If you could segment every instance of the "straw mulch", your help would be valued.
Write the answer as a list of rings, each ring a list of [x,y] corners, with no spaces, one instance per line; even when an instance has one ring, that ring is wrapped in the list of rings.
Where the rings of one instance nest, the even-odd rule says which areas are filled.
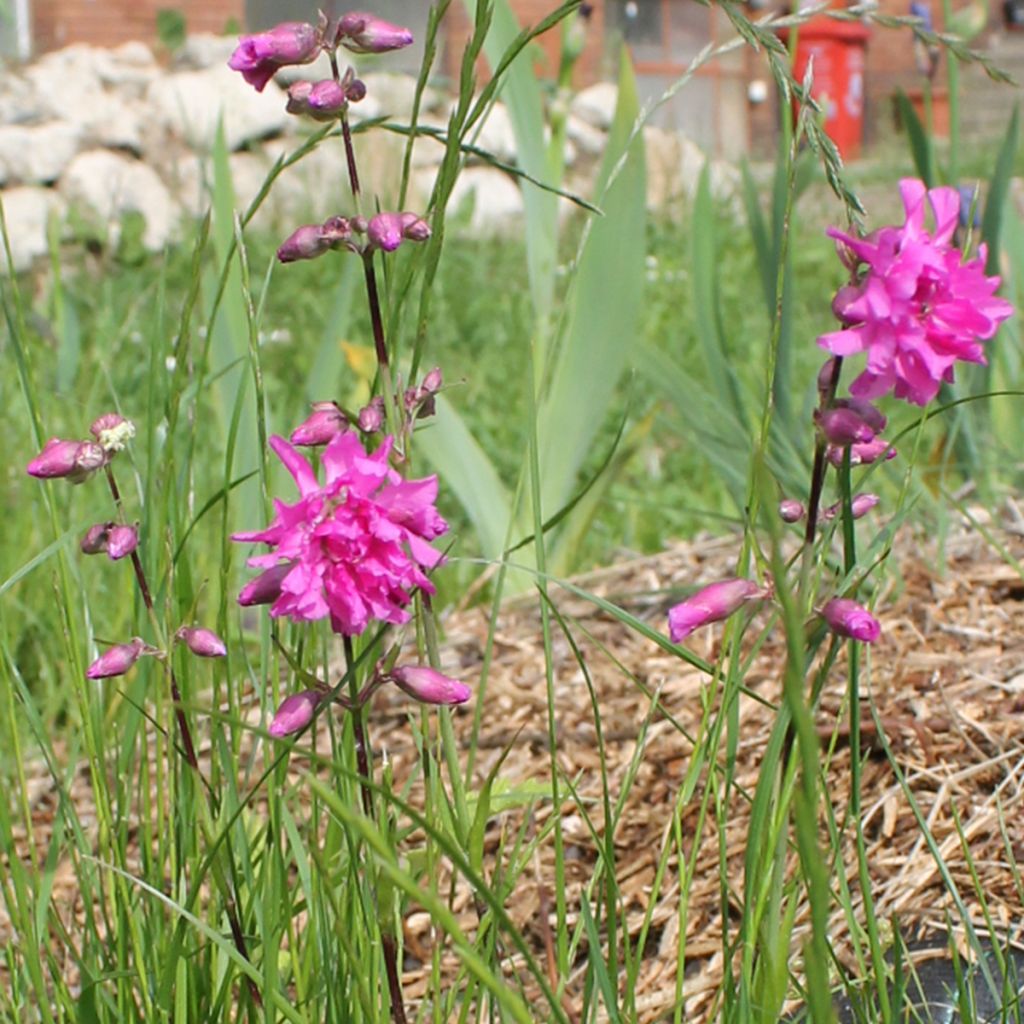
[[[1024,817],[1019,806],[1024,785],[1024,577],[1013,562],[1024,557],[1024,520],[1012,505],[1006,522],[990,526],[1005,555],[966,524],[946,539],[942,552],[904,541],[878,607],[884,634],[866,659],[865,744],[871,745],[878,720],[977,928],[987,930],[977,891],[982,891],[1000,941],[1014,941],[1024,915],[1024,894],[1016,864],[1024,859]],[[679,862],[673,851],[654,906],[649,906],[658,863],[678,813],[686,858],[696,850],[696,866],[685,915],[685,979],[681,1017],[688,1022],[711,1020],[716,1013],[723,972],[720,847],[712,809],[698,831],[706,769],[688,802],[678,801],[705,705],[721,696],[705,677],[581,598],[554,587],[551,595],[582,651],[599,702],[612,801],[626,800],[615,838],[617,882],[631,937],[637,939],[646,916],[651,920],[634,999],[642,1022],[672,1019],[680,937]],[[546,785],[550,775],[544,652],[536,600],[507,603],[498,621],[476,765],[479,782],[503,756],[499,774],[507,791],[530,779]],[[940,934],[957,913],[895,773],[876,741],[863,772],[862,802],[876,914],[882,922],[895,918],[908,938]],[[604,835],[601,773],[590,697],[573,649],[556,625],[553,634],[558,767],[588,811],[590,826],[568,796],[561,807],[570,924],[577,924],[580,893],[592,877],[599,855],[589,827]],[[575,581],[663,631],[667,607],[681,589],[732,573],[736,539],[719,537],[681,545],[656,556],[629,560]],[[749,805],[773,719],[771,711],[750,696],[740,696],[736,787],[727,794],[726,872],[730,886],[727,933],[734,936],[748,842]],[[549,831],[515,885],[506,908],[543,965],[550,962],[556,917],[553,848]],[[840,822],[848,800],[849,758],[845,725],[845,667],[840,659],[815,714],[828,765],[828,791]],[[445,667],[452,675],[478,683],[488,630],[487,611],[469,608],[446,619]],[[406,720],[409,705],[385,690],[372,719],[374,745],[385,750],[398,782],[415,771],[416,757]],[[551,804],[541,796],[495,816],[485,836],[485,872],[494,870],[502,841],[510,843],[524,818],[528,838],[550,826]],[[405,989],[412,1000],[425,992],[436,938],[426,913],[412,906],[406,920]],[[745,685],[767,702],[778,702],[784,657],[782,631],[775,628],[755,658]],[[44,857],[58,796],[42,768],[29,786],[38,832],[19,852],[24,856]],[[70,929],[82,910],[70,862],[59,865],[53,894]],[[474,933],[479,910],[467,885],[455,882],[454,907],[464,932]],[[842,963],[855,975],[847,920],[836,912],[830,930]],[[77,772],[71,792],[86,825],[92,818],[87,771]],[[504,949],[503,967],[536,999],[538,989],[513,951]],[[842,866],[861,917],[851,831],[847,827]],[[563,1001],[571,1018],[580,1005],[585,966],[581,956]],[[722,629],[716,626],[691,637],[696,653],[713,660]],[[460,709],[455,720],[464,755],[472,725],[472,709]],[[804,910],[797,915],[794,953],[807,932]],[[957,819],[978,877],[975,883],[963,852]],[[0,943],[11,934],[0,898]],[[446,948],[441,963],[454,973],[460,964]]]

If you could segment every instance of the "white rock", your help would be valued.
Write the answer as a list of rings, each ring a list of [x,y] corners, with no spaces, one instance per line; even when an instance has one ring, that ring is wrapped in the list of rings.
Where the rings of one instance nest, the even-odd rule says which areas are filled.
[[[524,206],[521,192],[511,177],[503,172],[491,167],[471,167],[461,172],[453,189],[448,208],[456,217],[465,204],[472,204],[472,212],[469,225],[471,233],[492,234],[521,228]]]
[[[226,36],[209,33],[189,34],[184,43],[174,56],[174,68],[182,70],[199,70],[226,65],[238,44],[238,38],[234,36]]]
[[[373,72],[360,77],[367,85],[367,99],[373,98],[381,112],[402,121],[407,121],[412,111],[415,95],[416,81],[413,76],[380,72]],[[429,105],[428,97],[424,96],[424,106]]]
[[[686,136],[648,125],[643,130],[648,182],[648,206],[656,210],[679,200],[691,200],[696,193],[701,173],[708,158],[702,149]],[[737,168],[723,160],[712,160],[710,167],[710,184],[713,195],[718,199],[736,199],[740,178]]]
[[[63,205],[57,193],[50,189],[26,186],[4,190],[2,198],[15,271],[20,272],[30,268],[34,260],[46,254],[48,250],[47,225],[51,216],[62,217]],[[4,249],[0,245],[0,270],[8,272],[8,265]]]
[[[84,140],[91,144],[140,152],[142,145],[143,111],[139,100],[119,90],[106,90],[102,85],[97,68],[99,61],[93,56],[91,47],[70,47],[47,56],[27,69],[25,75],[34,87],[41,112],[46,119],[70,121],[80,129]]]
[[[23,126],[0,126],[0,185],[12,181],[26,184],[50,184],[57,181],[79,149],[82,137],[80,129],[71,123],[58,121],[39,125]]]
[[[33,83],[23,75],[13,73],[5,68],[0,78],[0,125],[10,125],[31,123],[44,118],[44,106]]]
[[[496,103],[487,115],[486,119],[477,131],[476,126],[467,140],[506,163],[516,163],[518,154],[518,149],[511,119],[504,104]]]
[[[566,128],[566,135],[568,140],[572,142],[580,153],[590,157],[602,157],[607,147],[607,133],[593,126],[578,116],[571,116],[567,119]]]
[[[155,81],[147,92],[147,100],[152,106],[154,119],[168,133],[184,140],[198,150],[209,151],[214,143],[218,122],[222,116],[228,149],[234,150],[252,141],[276,134],[283,130],[289,117],[285,110],[285,98],[279,88],[270,83],[262,94],[244,82],[242,76],[224,66],[198,71],[177,72]]]
[[[613,122],[618,96],[618,88],[614,83],[602,82],[583,89],[572,99],[570,106],[570,115],[577,118],[598,129],[607,130]]]
[[[169,242],[176,224],[178,211],[171,194],[153,169],[140,162],[107,150],[90,150],[76,156],[61,179],[60,188],[68,203],[90,212],[101,220],[114,240],[119,236],[119,221],[124,214],[136,211],[147,221],[142,242],[149,251],[159,251]]]

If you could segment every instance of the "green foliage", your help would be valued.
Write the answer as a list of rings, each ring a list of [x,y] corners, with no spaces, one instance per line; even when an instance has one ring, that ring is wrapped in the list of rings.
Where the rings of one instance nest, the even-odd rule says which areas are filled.
[[[156,28],[157,36],[162,46],[168,51],[173,53],[184,45],[188,32],[185,14],[178,8],[159,8],[156,13]]]

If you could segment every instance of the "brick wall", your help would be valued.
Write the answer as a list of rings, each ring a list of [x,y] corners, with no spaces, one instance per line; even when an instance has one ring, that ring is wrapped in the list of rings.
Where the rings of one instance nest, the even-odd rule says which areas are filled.
[[[604,0],[591,0],[592,11],[587,32],[587,44],[574,70],[574,83],[577,87],[592,83],[602,77],[602,66],[605,55],[604,24]],[[453,3],[446,16],[444,66],[448,75],[457,79],[464,45],[471,31],[471,23],[461,3]],[[561,43],[561,27],[557,26],[533,42],[541,48],[535,67],[537,75],[546,78],[554,78],[558,72]],[[537,24],[559,6],[558,0],[510,0],[510,5],[523,27]],[[482,64],[479,72],[486,75],[486,64]]]
[[[33,44],[36,52],[43,52],[78,42],[109,46],[136,39],[152,43],[156,38],[156,13],[163,8],[173,8],[184,14],[189,31],[221,32],[231,17],[242,23],[244,13],[244,0],[35,0],[33,4]]]

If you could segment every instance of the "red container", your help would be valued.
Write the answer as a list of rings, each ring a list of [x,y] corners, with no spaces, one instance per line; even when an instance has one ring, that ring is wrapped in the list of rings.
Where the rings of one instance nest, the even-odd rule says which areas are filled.
[[[797,82],[802,84],[809,63],[813,58],[813,76],[812,95],[820,104],[825,117],[824,128],[845,160],[860,156],[863,136],[864,74],[866,50],[871,29],[858,22],[837,20],[820,15],[794,30],[797,38],[792,72]]]

